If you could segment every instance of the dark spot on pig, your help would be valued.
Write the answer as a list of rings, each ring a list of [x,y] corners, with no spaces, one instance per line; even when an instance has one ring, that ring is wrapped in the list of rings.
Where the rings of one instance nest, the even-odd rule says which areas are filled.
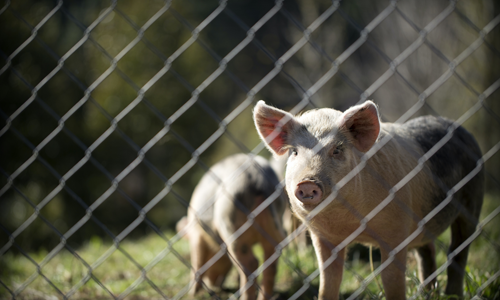
[[[474,168],[479,157],[480,150],[473,137],[462,127],[458,127],[453,133],[453,137],[440,148],[429,160],[429,164],[432,172],[450,188],[458,182],[462,177],[463,172],[468,173]],[[440,117],[428,116],[412,119],[404,125],[410,134],[420,145],[424,153],[428,152],[432,148],[447,134],[449,128],[454,122]]]
[[[453,135],[435,154],[431,156],[427,162],[434,178],[434,181],[438,187],[432,200],[433,206],[437,206],[447,197],[446,193],[462,179],[464,175],[469,173],[475,168],[477,160],[481,157],[481,152],[474,138],[462,127],[458,127],[453,133]],[[454,122],[441,117],[426,116],[414,119],[403,125],[407,131],[417,142],[420,146],[424,154],[437,144],[448,133],[448,129]],[[441,210],[434,219],[434,221],[444,220],[448,219],[448,215],[453,215],[457,213],[455,205],[448,205],[445,209]]]

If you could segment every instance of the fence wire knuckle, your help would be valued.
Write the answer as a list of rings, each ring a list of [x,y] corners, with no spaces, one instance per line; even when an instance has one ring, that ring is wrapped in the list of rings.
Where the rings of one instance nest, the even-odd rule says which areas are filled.
[[[460,1],[391,1],[386,5],[362,0],[360,5],[341,1],[303,0],[264,2],[250,6],[231,1],[181,3],[168,0],[147,4],[126,0],[91,5],[66,1],[32,2],[33,9],[7,0],[0,7],[0,23],[6,30],[0,34],[0,101],[0,178],[0,298],[21,299],[27,297],[141,299],[182,299],[196,287],[215,299],[237,299],[255,289],[257,295],[266,291],[265,283],[258,280],[277,264],[288,271],[274,288],[280,299],[313,299],[321,290],[316,281],[338,263],[356,283],[356,288],[343,292],[343,299],[382,298],[384,291],[374,292],[370,286],[391,266],[406,272],[408,299],[428,299],[434,292],[426,287],[456,265],[454,259],[478,240],[500,258],[500,245],[495,224],[499,224],[500,205],[491,199],[500,195],[498,160],[500,130],[499,73],[488,61],[500,62],[500,44],[494,35],[500,25],[499,5],[490,0],[491,12]],[[400,136],[389,131],[368,150],[358,155],[356,166],[335,182],[323,200],[308,212],[299,224],[286,228],[278,212],[280,203],[286,204],[291,222],[294,216],[285,200],[285,181],[279,173],[272,193],[257,192],[263,198],[249,207],[244,198],[235,195],[234,188],[256,168],[266,182],[274,182],[259,161],[259,155],[270,157],[265,144],[283,136],[282,128],[293,121],[288,115],[276,121],[277,127],[260,144],[251,115],[253,107],[260,98],[295,115],[311,108],[331,107],[342,111],[371,99],[377,104],[380,121],[402,124],[423,113],[451,118],[446,134],[420,153],[408,149],[408,157],[415,162],[407,173],[390,183],[378,169],[369,164]],[[323,242],[330,252],[320,264],[314,255],[312,268],[305,267],[299,256],[315,252],[306,242],[306,233],[314,234],[314,221],[332,205],[341,205],[360,225],[337,243]],[[457,182],[449,183],[428,166],[448,143],[464,129],[475,132],[483,154],[479,157],[461,139],[458,151],[476,164]],[[397,259],[420,236],[425,236],[445,258],[422,280]],[[465,223],[477,224],[468,237],[452,248],[427,228],[449,207],[458,212]],[[422,174],[429,177],[444,198],[422,217],[402,198],[409,184]],[[387,192],[369,211],[359,211],[340,191],[366,173]],[[369,226],[389,208],[397,207],[416,226],[395,244]],[[487,202],[480,217],[456,200],[472,180],[484,175]],[[385,256],[370,272],[357,267],[359,251],[349,247],[367,233]],[[227,261],[248,279],[231,290],[216,288],[204,276]],[[225,197],[243,219],[235,229],[224,234],[205,216],[213,212]],[[264,253],[253,270],[240,261],[234,247],[251,232],[258,235]],[[498,265],[479,281],[471,270],[462,275],[476,286],[467,290],[469,299],[483,299],[484,292],[500,286]],[[235,152],[247,153],[246,160],[233,170],[223,174],[210,167],[223,157]],[[210,180],[217,189],[198,207],[189,198],[199,178]],[[25,259],[33,272],[19,276],[13,273],[15,260]],[[269,218],[284,235],[281,240],[271,233],[260,219]],[[203,236],[204,248],[185,250],[195,234]],[[69,275],[57,274],[68,254],[72,265]],[[309,150],[319,156],[327,146],[319,142]],[[151,238],[164,246],[154,253],[148,247]],[[172,224],[180,220],[187,211],[183,225],[174,232]],[[207,258],[200,264],[189,259],[196,254]],[[84,250],[99,244],[92,255]],[[461,90],[463,98],[450,100]],[[114,266],[116,256],[124,266]],[[257,193],[248,186],[244,193]],[[235,215],[223,217],[235,222]]]

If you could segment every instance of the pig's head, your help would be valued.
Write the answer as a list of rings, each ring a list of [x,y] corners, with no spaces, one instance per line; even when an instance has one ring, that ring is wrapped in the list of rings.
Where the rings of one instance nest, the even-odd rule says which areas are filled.
[[[260,136],[274,155],[279,156],[288,155],[286,171],[286,188],[294,210],[305,212],[310,211],[331,194],[333,186],[358,164],[363,153],[368,151],[377,140],[380,130],[380,124],[377,107],[373,102],[369,101],[351,108],[344,112],[326,108],[308,111],[298,116],[294,116],[287,112],[267,105],[261,100],[257,104],[254,110],[254,119],[256,127]]]

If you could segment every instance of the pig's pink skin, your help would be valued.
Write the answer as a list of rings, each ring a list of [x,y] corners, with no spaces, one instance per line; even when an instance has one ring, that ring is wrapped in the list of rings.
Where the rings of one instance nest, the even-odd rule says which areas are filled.
[[[320,299],[337,299],[341,280],[344,248],[337,249],[338,258],[327,266],[323,265],[330,257],[335,246],[340,244],[362,225],[362,220],[385,199],[393,199],[366,223],[366,228],[355,236],[354,242],[370,244],[380,247],[383,262],[390,258],[391,252],[418,228],[418,223],[446,198],[449,190],[472,171],[481,157],[481,152],[474,138],[462,127],[456,128],[452,137],[421,166],[417,161],[448,133],[448,128],[453,125],[452,121],[431,116],[417,118],[404,124],[380,123],[377,106],[371,101],[352,107],[344,112],[326,108],[307,111],[297,117],[259,101],[254,110],[254,120],[258,133],[275,156],[288,155],[285,179],[287,192],[293,212],[304,221],[311,211],[324,201],[328,203],[308,224],[320,267]],[[381,273],[387,299],[405,299],[405,267],[407,248],[416,248],[419,261],[420,276],[421,282],[436,270],[433,240],[452,223],[452,244],[449,251],[454,250],[474,232],[480,211],[483,197],[484,174],[481,169],[464,187],[453,194],[453,204],[447,205],[425,224],[423,231],[395,254],[394,259]],[[464,271],[467,259],[467,248],[454,258],[453,266],[448,269],[447,294],[462,297]],[[348,181],[342,179],[366,159],[362,156],[388,136],[392,138],[377,150],[358,174]],[[303,197],[299,188],[305,184],[310,188],[320,187],[320,198]],[[405,185],[396,185],[418,166],[417,171]],[[396,186],[393,195],[388,192]],[[342,187],[335,186],[341,181]],[[434,285],[435,279],[429,285]]]
[[[232,235],[247,222],[249,213],[253,211],[275,192],[280,182],[275,172],[267,160],[259,156],[253,157],[246,154],[237,154],[228,157],[214,165],[202,178],[194,190],[191,200],[187,218],[180,219],[176,229],[180,231],[186,228],[187,232],[186,236],[190,241],[191,263],[194,270],[191,277],[194,283],[191,294],[195,294],[203,289],[202,281],[211,288],[220,288],[227,274],[233,265],[228,255],[224,255],[214,262],[210,261],[212,257],[218,253],[221,244],[226,243],[228,252],[233,259],[239,273],[241,289],[247,285],[249,275],[256,270],[259,264],[252,250],[252,246],[257,243],[262,246],[266,260],[275,254],[275,246],[284,239],[284,232],[282,226],[282,219],[286,203],[286,198],[284,194],[279,196],[254,217],[254,225],[245,230],[241,235],[231,242]],[[262,280],[259,284],[259,291],[254,284],[241,293],[240,299],[247,300],[254,300],[258,296],[259,300],[270,299],[273,295],[273,290],[277,268],[276,259],[263,271]],[[205,272],[196,277],[196,272],[203,268],[208,263],[209,267]]]

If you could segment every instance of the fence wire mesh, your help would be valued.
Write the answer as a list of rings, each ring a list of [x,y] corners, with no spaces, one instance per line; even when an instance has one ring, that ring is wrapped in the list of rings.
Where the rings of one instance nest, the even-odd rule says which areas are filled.
[[[202,281],[203,292],[215,298],[239,299],[276,260],[285,271],[280,272],[275,289],[279,299],[313,299],[318,292],[318,279],[322,270],[344,257],[338,256],[367,228],[367,224],[392,202],[399,202],[395,194],[419,173],[430,158],[450,140],[458,126],[465,126],[477,138],[483,153],[475,168],[453,187],[442,186],[447,198],[421,220],[408,206],[398,204],[419,226],[373,270],[360,271],[356,265],[363,250],[352,248],[346,258],[344,278],[354,278],[341,293],[347,299],[382,297],[372,290],[377,276],[423,231],[425,225],[447,205],[456,205],[452,196],[483,169],[486,176],[485,202],[480,220],[464,212],[471,222],[479,223],[474,233],[453,251],[444,255],[436,270],[421,283],[414,272],[407,271],[407,296],[412,299],[430,296],[424,286],[443,275],[455,256],[475,241],[485,252],[470,251],[470,258],[490,268],[466,274],[466,297],[500,297],[492,291],[500,286],[498,223],[500,185],[498,167],[500,145],[499,64],[500,7],[493,1],[306,1],[146,1],[75,2],[57,1],[5,1],[0,11],[2,65],[1,72],[1,181],[0,294],[4,298],[53,298],[172,299],[189,298],[189,292],[204,272],[229,253],[237,268],[243,268],[227,249],[251,227],[265,235],[255,218],[280,198],[284,182],[258,206],[246,215],[246,221],[224,241],[208,226],[203,226],[203,233],[221,245],[198,271],[192,266],[185,239],[198,228],[193,221],[173,234],[174,224],[187,212],[199,218],[219,200],[211,196],[203,208],[189,206],[193,188],[205,172],[227,187],[247,169],[256,155],[269,156],[253,125],[251,111],[260,97],[295,114],[311,108],[330,107],[343,110],[372,98],[378,104],[382,121],[402,123],[422,114],[442,115],[455,120],[445,136],[421,157],[415,157],[419,164],[395,185],[388,184],[374,170],[370,170],[389,193],[369,214],[351,211],[359,220],[359,228],[331,249],[331,256],[319,267],[310,245],[297,247],[296,240],[305,232],[309,222],[333,201],[344,201],[337,192],[368,166],[366,162],[393,138],[389,135],[372,147],[349,174],[335,184],[332,194],[308,214],[304,224],[289,228],[284,241],[269,239],[276,252],[260,262],[255,271],[247,272],[249,281],[238,288],[217,290]],[[250,153],[249,160],[226,179],[208,170],[212,164],[234,152]],[[313,266],[305,269],[299,260],[312,255]],[[437,239],[436,251],[446,254],[448,245]],[[155,237],[154,248],[143,236]],[[57,260],[64,255],[72,262]],[[125,267],[116,275],[112,269]],[[121,267],[112,264],[120,258]]]

